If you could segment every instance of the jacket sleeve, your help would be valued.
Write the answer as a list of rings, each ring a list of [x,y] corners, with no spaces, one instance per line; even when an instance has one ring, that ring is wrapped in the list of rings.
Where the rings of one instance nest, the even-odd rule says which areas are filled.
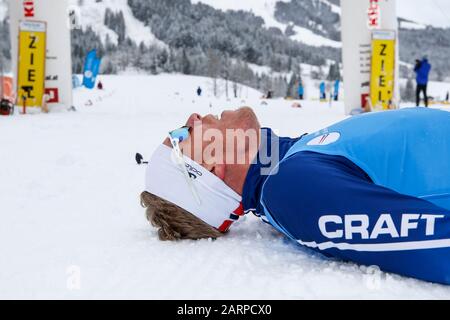
[[[420,63],[416,63],[415,68],[414,66],[414,71],[417,72],[418,72],[421,67],[421,64]]]
[[[300,152],[280,164],[278,174],[268,178],[263,189],[262,202],[266,210],[266,214],[288,235],[301,244],[332,257],[367,265],[377,265],[383,270],[430,281],[450,284],[450,212],[427,201],[401,194],[374,184],[364,172],[347,159],[341,157],[324,155],[308,152]]]

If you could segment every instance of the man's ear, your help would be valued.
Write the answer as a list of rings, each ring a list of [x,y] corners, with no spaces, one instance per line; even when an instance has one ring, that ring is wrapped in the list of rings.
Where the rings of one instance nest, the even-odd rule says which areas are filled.
[[[225,164],[215,164],[213,169],[212,171],[219,179],[224,180],[225,180],[225,176],[226,168]]]

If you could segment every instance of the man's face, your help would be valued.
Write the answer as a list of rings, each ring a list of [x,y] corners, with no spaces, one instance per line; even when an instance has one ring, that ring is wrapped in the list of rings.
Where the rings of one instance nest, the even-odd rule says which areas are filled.
[[[225,164],[232,165],[239,161],[237,155],[248,152],[250,148],[253,152],[259,148],[259,136],[260,124],[255,114],[251,108],[246,107],[233,111],[225,111],[218,115],[207,115],[203,117],[198,114],[192,114],[184,124],[190,128],[190,135],[188,139],[180,143],[181,148],[184,154],[209,170],[216,164]],[[170,147],[172,146],[168,137],[163,143]],[[254,159],[246,159],[247,163]]]

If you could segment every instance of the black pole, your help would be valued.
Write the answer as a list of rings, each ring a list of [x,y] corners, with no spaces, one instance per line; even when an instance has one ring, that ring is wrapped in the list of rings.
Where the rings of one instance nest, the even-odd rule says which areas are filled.
[[[3,99],[3,97],[4,91],[3,93],[4,87],[4,77],[3,79],[4,73],[3,56],[3,55],[0,51],[0,76],[1,80],[0,85],[0,99]]]
[[[136,153],[135,158],[136,161],[138,165],[147,164],[149,163],[147,161],[143,161],[144,158],[143,157],[140,153]]]

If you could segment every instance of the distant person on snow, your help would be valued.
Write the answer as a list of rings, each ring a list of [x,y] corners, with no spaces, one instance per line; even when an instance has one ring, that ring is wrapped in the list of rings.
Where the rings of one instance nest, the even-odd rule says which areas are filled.
[[[334,86],[334,101],[338,101],[339,99],[340,82],[340,80],[336,80]]]
[[[226,235],[233,222],[250,211],[295,242],[330,257],[366,265],[376,265],[385,271],[434,282],[450,284],[450,125],[450,113],[434,109],[412,108],[355,116],[315,133],[294,138],[277,137],[271,129],[261,127],[253,109],[243,108],[234,111],[225,111],[220,116],[192,114],[182,128],[172,131],[154,153],[147,166],[145,191],[141,196],[142,205],[147,208],[147,218],[158,230],[160,240],[216,238]]]
[[[416,76],[417,87],[416,90],[416,106],[420,106],[421,94],[423,92],[425,104],[426,107],[428,107],[428,98],[427,89],[429,78],[429,74],[431,70],[432,66],[428,61],[427,57],[424,57],[421,61],[416,59],[416,65],[414,69]]]
[[[100,80],[97,85],[97,89],[99,90],[103,90],[103,84]]]
[[[199,86],[197,90],[197,94],[199,98],[202,94],[202,90],[200,86]]]
[[[320,91],[320,100],[326,100],[326,86],[325,82],[321,82],[319,87]]]
[[[300,82],[298,88],[298,96],[299,100],[303,100],[304,98],[304,87],[302,82]]]

